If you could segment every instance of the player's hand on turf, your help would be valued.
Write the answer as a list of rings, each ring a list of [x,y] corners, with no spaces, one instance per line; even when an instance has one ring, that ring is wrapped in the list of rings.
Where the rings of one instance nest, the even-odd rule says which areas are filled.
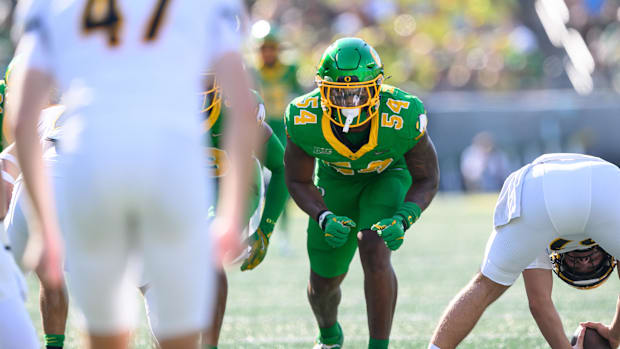
[[[324,237],[327,244],[333,248],[337,248],[343,246],[348,239],[349,234],[352,228],[356,227],[355,222],[351,219],[345,216],[337,216],[333,214],[329,214],[325,219]]]
[[[608,340],[612,348],[618,348],[620,345],[620,338],[614,338],[612,335],[610,326],[604,324],[599,322],[583,322],[579,324],[583,327],[586,327],[594,329],[603,337]]]
[[[248,244],[250,247],[249,255],[243,262],[241,266],[241,271],[249,270],[253,269],[261,263],[265,257],[267,252],[269,241],[268,235],[271,234],[265,234],[259,227],[256,232],[251,235],[248,240]]]
[[[577,338],[576,344],[571,347],[574,349],[584,349],[584,343],[586,328],[583,326],[581,326],[581,328]]]
[[[390,250],[395,251],[401,246],[404,241],[404,237],[405,233],[401,221],[393,217],[394,218],[389,218],[383,219],[372,226],[370,230],[376,231],[379,236],[382,237],[386,245]]]

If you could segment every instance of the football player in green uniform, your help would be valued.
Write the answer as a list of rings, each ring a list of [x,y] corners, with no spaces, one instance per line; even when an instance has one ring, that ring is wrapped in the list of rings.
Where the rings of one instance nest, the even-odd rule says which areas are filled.
[[[292,100],[285,114],[288,139],[285,154],[286,183],[293,199],[309,216],[307,235],[307,248],[311,268],[308,289],[308,298],[320,329],[315,348],[341,348],[344,340],[343,332],[337,320],[338,305],[341,298],[340,285],[345,277],[354,254],[358,247],[365,278],[364,282],[370,339],[368,348],[387,348],[397,297],[397,280],[391,264],[391,253],[402,245],[406,232],[428,206],[438,190],[439,172],[436,152],[426,129],[427,120],[424,106],[419,99],[397,88],[383,84],[383,66],[376,51],[363,40],[356,38],[342,38],[327,48],[320,62],[316,78],[318,89]]]
[[[283,209],[288,196],[284,178],[284,147],[265,122],[265,109],[261,97],[254,91],[257,101],[257,121],[260,125],[265,141],[263,150],[258,153],[264,154],[262,163],[257,160],[254,169],[254,181],[250,191],[246,217],[249,231],[254,231],[248,240],[249,250],[241,266],[242,271],[251,270],[258,266],[266,256],[270,237],[274,229],[275,224]],[[216,179],[226,175],[227,167],[226,153],[220,149],[222,129],[225,125],[227,112],[226,102],[222,102],[222,97],[214,76],[210,75],[213,80],[212,88],[204,93],[203,113],[205,113],[204,127],[205,133],[211,146],[207,149],[207,160],[212,176]],[[218,288],[216,309],[212,323],[205,336],[204,340],[208,348],[216,348],[226,306],[227,290],[227,280],[224,270],[218,270]],[[272,175],[266,190],[263,189],[262,164],[271,171]]]

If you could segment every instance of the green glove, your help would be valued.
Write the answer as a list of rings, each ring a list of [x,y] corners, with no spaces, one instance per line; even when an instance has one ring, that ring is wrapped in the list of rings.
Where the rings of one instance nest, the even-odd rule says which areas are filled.
[[[250,247],[249,255],[244,261],[241,266],[241,271],[252,270],[262,262],[266,255],[268,247],[269,241],[269,236],[272,233],[265,234],[259,226],[256,232],[251,235],[248,240],[248,244]]]
[[[325,240],[332,248],[337,248],[343,246],[348,239],[348,236],[352,228],[357,227],[354,221],[350,218],[343,216],[338,216],[328,211],[319,220],[319,224],[323,231]]]
[[[371,230],[376,231],[379,236],[382,237],[386,245],[390,250],[395,251],[401,246],[404,241],[404,237],[405,233],[403,225],[395,216],[391,218],[386,218],[374,224],[371,228]]]
[[[405,201],[395,213],[393,217],[389,218],[383,219],[372,226],[371,230],[375,231],[382,237],[388,248],[394,251],[400,247],[404,241],[404,235],[406,230],[419,219],[422,209],[414,202]]]

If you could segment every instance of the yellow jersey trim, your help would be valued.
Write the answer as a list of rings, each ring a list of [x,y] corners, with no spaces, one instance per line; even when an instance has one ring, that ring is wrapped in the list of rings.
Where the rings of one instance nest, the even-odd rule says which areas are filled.
[[[357,151],[354,154],[350,149],[337,139],[332,130],[330,123],[330,119],[326,117],[322,117],[321,123],[323,135],[329,144],[341,155],[352,160],[357,160],[377,146],[378,141],[379,119],[378,117],[373,117],[371,121],[371,128],[368,142]]]

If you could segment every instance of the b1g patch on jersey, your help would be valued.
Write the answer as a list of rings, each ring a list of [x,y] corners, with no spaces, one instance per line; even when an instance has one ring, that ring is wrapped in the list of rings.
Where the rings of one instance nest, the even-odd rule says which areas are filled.
[[[332,149],[328,148],[325,148],[314,146],[313,150],[313,154],[323,154],[327,155],[332,154]]]

